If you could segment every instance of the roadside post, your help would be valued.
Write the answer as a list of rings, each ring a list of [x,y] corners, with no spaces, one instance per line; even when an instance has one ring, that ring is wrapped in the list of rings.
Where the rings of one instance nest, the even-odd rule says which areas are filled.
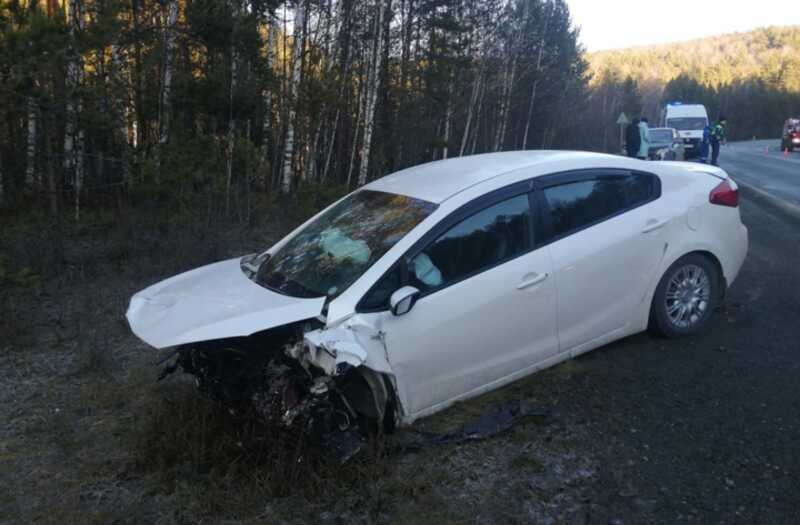
[[[631,122],[625,112],[621,112],[616,122],[620,127],[620,147],[622,152],[624,152],[624,132],[625,126]]]

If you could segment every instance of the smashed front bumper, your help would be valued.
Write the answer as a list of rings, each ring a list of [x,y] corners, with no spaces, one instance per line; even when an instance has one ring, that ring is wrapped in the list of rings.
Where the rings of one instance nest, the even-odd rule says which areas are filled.
[[[286,327],[255,336],[189,344],[178,348],[174,361],[166,367],[162,377],[179,369],[193,376],[200,393],[236,414],[255,418],[263,424],[286,429],[302,435],[329,451],[340,462],[347,461],[364,446],[368,434],[384,422],[387,393],[377,396],[358,368],[366,358],[355,344],[348,347],[342,336],[305,326],[301,327]]]

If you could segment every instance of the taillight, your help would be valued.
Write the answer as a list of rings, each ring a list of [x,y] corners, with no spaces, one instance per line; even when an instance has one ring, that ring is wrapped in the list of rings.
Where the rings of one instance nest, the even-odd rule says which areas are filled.
[[[709,197],[709,202],[713,204],[732,207],[738,207],[739,203],[739,195],[738,188],[734,186],[732,187],[728,180],[724,180],[711,191]]]

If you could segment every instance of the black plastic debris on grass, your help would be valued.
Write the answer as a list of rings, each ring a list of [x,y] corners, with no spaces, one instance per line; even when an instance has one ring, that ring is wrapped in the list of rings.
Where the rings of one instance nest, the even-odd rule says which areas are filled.
[[[361,433],[351,429],[331,433],[322,437],[321,444],[322,448],[328,450],[338,463],[343,464],[362,451],[366,443],[366,441]]]
[[[411,431],[405,436],[398,437],[397,447],[398,451],[411,451],[430,446],[453,444],[486,439],[500,434],[509,430],[527,418],[546,418],[550,416],[550,411],[533,405],[523,400],[510,400],[505,402],[493,405],[483,414],[475,420],[464,425],[457,430],[444,433],[437,433],[418,431]]]

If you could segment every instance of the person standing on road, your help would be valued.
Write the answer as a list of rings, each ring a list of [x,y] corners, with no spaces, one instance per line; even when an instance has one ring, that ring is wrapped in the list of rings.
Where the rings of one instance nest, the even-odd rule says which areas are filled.
[[[638,158],[643,160],[647,160],[649,156],[650,143],[649,134],[648,119],[643,116],[640,120],[639,125],[640,145],[638,153]]]
[[[720,115],[718,122],[713,125],[709,131],[712,154],[711,165],[718,166],[718,159],[720,151],[720,145],[726,142],[726,129],[727,121],[725,116]]]
[[[710,147],[710,139],[711,125],[704,126],[702,139],[698,147],[698,161],[704,164],[708,162],[708,158]]]
[[[625,133],[625,146],[626,152],[629,157],[637,157],[641,143],[639,128],[639,118],[634,118],[632,122],[627,125]]]

